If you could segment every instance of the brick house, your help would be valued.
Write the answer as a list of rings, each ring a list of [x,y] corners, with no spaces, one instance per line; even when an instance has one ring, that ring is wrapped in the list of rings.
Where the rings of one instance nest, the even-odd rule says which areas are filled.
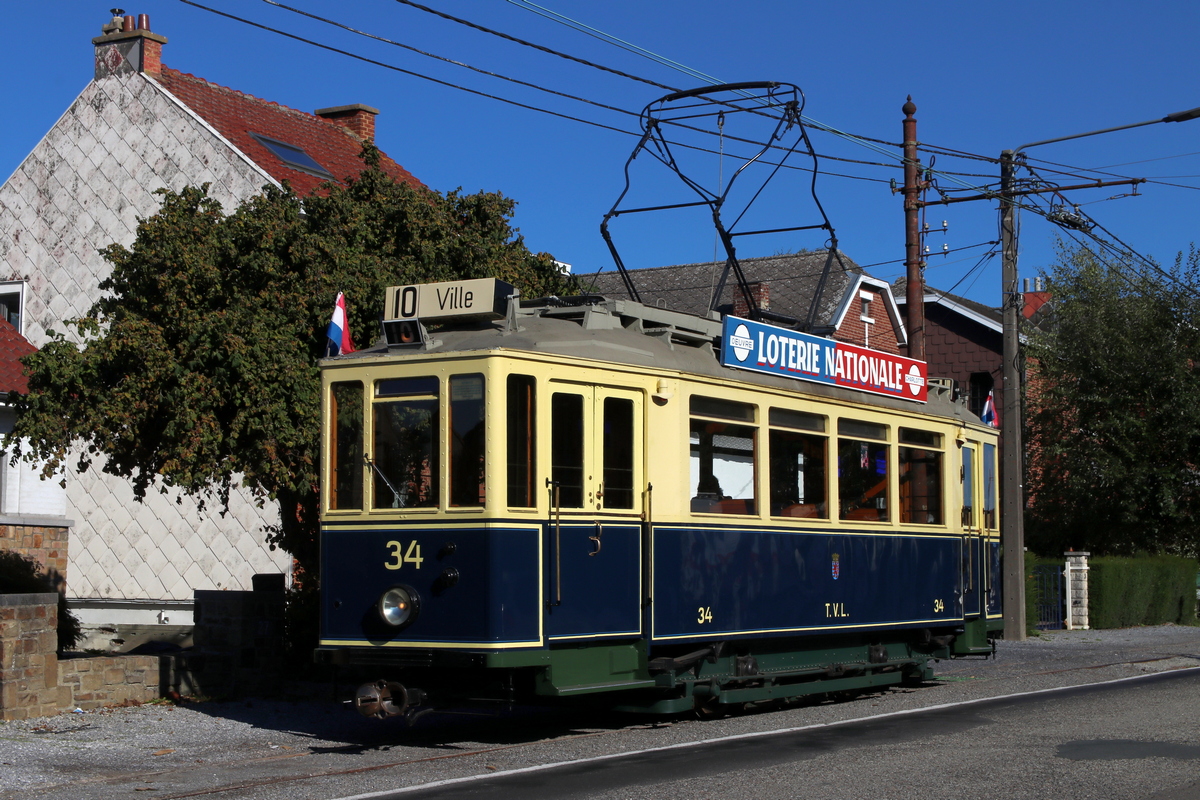
[[[156,190],[209,183],[209,194],[229,211],[270,184],[289,183],[301,195],[360,171],[362,143],[373,140],[377,109],[358,104],[305,112],[278,105],[162,65],[165,37],[151,31],[147,15],[112,18],[92,42],[95,52],[95,77],[0,188],[0,313],[31,349],[44,345],[50,329],[64,330],[63,321],[85,313],[99,296],[98,286],[111,269],[97,251],[112,242],[131,245],[139,218],[153,215],[161,205]],[[143,504],[135,501],[130,484],[93,468],[68,475],[59,502],[42,499],[52,515],[12,513],[0,507],[0,527],[9,532],[40,527],[31,523],[54,522],[55,535],[69,540],[65,568],[66,592],[87,630],[104,633],[87,644],[103,648],[117,626],[190,625],[193,590],[249,589],[254,573],[289,571],[289,557],[266,548],[262,527],[277,518],[273,509],[258,510],[246,492],[235,492],[225,517],[173,492],[148,494]],[[386,155],[380,166],[400,181],[419,182]],[[11,354],[21,348],[0,330],[0,346]],[[20,493],[36,485],[22,472]],[[53,495],[54,482],[44,482],[41,489]]]
[[[872,277],[843,255],[846,270],[838,269],[836,261],[825,283],[815,320],[815,329],[831,330],[834,339],[890,353],[903,354],[907,348],[907,333],[898,306],[886,281]],[[628,273],[643,302],[706,317],[712,296],[717,296],[716,310],[723,314],[746,315],[745,301],[731,276],[722,283],[723,262],[701,263],[632,270]],[[806,319],[827,258],[824,250],[738,260],[759,308],[797,319]],[[618,272],[605,272],[579,278],[599,293],[614,297],[629,296]]]
[[[925,330],[925,352],[930,374],[954,380],[960,396],[966,399],[969,410],[978,417],[981,413],[988,394],[992,392],[998,420],[1002,415],[1002,311],[961,297],[926,286],[924,296]],[[902,277],[893,285],[892,290],[902,314],[907,321],[906,280]]]
[[[1002,351],[1003,317],[1002,310],[933,288],[925,285],[924,306],[926,323],[925,348],[930,374],[955,380],[959,395],[965,399],[972,414],[980,415],[988,393],[992,392],[998,421],[1002,416]],[[1036,329],[1048,312],[1049,293],[1041,291],[1025,291],[1022,297],[1022,330]],[[907,321],[906,282],[902,277],[891,287],[903,317]]]

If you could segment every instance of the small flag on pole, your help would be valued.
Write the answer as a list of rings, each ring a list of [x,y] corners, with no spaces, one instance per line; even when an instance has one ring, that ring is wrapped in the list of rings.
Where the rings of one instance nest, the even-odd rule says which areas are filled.
[[[345,301],[343,293],[339,292],[336,299],[333,314],[327,330],[328,345],[327,350],[330,356],[355,352],[348,324]]]
[[[990,389],[982,409],[981,418],[982,422],[997,429],[998,425],[994,403],[993,393]]]

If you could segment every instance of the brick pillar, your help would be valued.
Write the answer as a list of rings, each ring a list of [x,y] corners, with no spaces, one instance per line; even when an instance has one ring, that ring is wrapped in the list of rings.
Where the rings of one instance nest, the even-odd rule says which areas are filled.
[[[1068,551],[1064,554],[1066,558],[1066,593],[1067,597],[1065,625],[1068,630],[1076,629],[1089,630],[1088,596],[1088,559],[1091,553],[1079,551]]]
[[[58,714],[57,610],[59,597],[57,593],[0,595],[0,720],[15,720]]]

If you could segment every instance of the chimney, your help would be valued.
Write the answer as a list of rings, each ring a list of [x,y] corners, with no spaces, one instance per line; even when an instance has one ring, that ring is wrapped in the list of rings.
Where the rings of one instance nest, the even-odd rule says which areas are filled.
[[[769,284],[761,282],[749,283],[750,292],[756,303],[758,308],[762,310],[770,310],[770,295]],[[734,316],[745,317],[750,313],[746,300],[740,291],[734,286]]]
[[[125,15],[122,9],[113,9],[113,19],[102,27],[102,35],[92,40],[95,47],[95,78],[99,79],[112,76],[134,74],[139,72],[154,76],[160,75],[162,66],[161,57],[162,45],[167,42],[167,38],[150,31],[149,14]]]
[[[314,114],[346,128],[365,141],[373,143],[375,136],[375,117],[379,113],[378,109],[362,104],[354,104],[343,106],[317,109]]]

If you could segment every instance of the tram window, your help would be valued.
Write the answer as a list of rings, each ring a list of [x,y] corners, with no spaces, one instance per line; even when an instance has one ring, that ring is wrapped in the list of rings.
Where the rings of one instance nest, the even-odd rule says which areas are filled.
[[[692,497],[691,510],[710,513],[756,514],[755,489],[755,443],[756,429],[752,427],[692,419],[690,433],[690,482]]]
[[[983,500],[984,526],[989,529],[996,529],[998,525],[996,513],[996,446],[991,444],[983,444]]]
[[[613,509],[632,509],[634,504],[634,404],[631,399],[608,397],[603,401],[603,507]]]
[[[938,448],[942,448],[942,435],[935,432],[905,427],[899,427],[899,439],[900,443]]]
[[[507,385],[507,502],[510,507],[532,507],[536,506],[535,487],[536,466],[535,413],[535,379],[529,375],[508,375]]]
[[[943,480],[943,454],[937,450],[900,445],[898,449],[900,508],[901,521],[906,523],[927,524],[943,524],[942,484]],[[900,428],[900,438],[902,442],[906,440],[906,431],[910,434],[922,434],[921,438],[931,437],[938,446],[941,440],[940,434]]]
[[[839,519],[846,520],[887,521],[889,517],[889,477],[888,472],[889,446],[881,442],[862,439],[841,438],[838,442]],[[846,424],[849,420],[839,420],[839,430],[845,432]],[[862,423],[853,424],[878,429],[883,427]]]
[[[826,418],[819,415],[779,408],[769,408],[769,422],[772,427],[783,427],[801,430],[821,432],[826,431]]]
[[[553,393],[551,400],[551,477],[559,491],[558,506],[565,508],[582,508],[584,504],[584,399],[581,394]]]
[[[373,407],[374,435],[373,469],[373,507],[378,508],[408,508],[435,507],[438,502],[438,435],[439,425],[438,416],[437,378],[377,382],[377,397],[383,384],[391,384],[389,391],[405,388],[398,385],[411,382],[413,388],[418,385],[433,389],[433,396],[412,394],[404,399],[376,402]]]
[[[963,446],[962,451],[962,490],[963,502],[961,514],[961,523],[963,527],[972,528],[976,526],[974,498],[975,475],[974,448],[970,446]]]
[[[483,505],[485,500],[484,447],[485,438],[484,415],[484,380],[482,375],[456,375],[449,378],[451,444],[449,454],[450,505],[458,507]]]
[[[332,383],[330,389],[331,440],[329,444],[329,509],[362,509],[363,445],[363,385],[359,381]]]
[[[769,436],[770,492],[771,515],[776,516],[790,516],[828,519],[826,469],[827,437],[780,430],[771,430]],[[772,408],[772,421],[776,410]]]
[[[887,427],[883,425],[850,419],[838,419],[838,433],[842,435],[868,439],[887,440]]]
[[[755,418],[753,405],[708,397],[695,395],[690,398],[690,414],[753,422]]]
[[[437,377],[427,377],[405,378],[380,380],[375,383],[375,397],[379,398],[418,395],[437,395],[439,389]]]

